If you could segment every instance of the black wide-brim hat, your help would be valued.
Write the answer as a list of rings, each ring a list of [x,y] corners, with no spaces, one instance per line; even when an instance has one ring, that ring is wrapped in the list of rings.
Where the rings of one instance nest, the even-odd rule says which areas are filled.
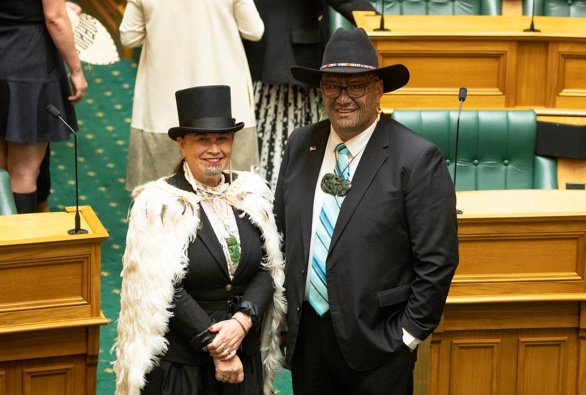
[[[236,123],[234,117],[232,119],[230,87],[225,85],[210,85],[208,86],[199,86],[180,90],[175,93],[176,98],[179,122],[179,126],[169,129],[168,134],[171,139],[175,140],[190,133],[206,133],[237,132],[245,126],[243,122]]]
[[[385,93],[399,89],[408,83],[410,76],[407,67],[401,64],[397,64],[379,68],[378,55],[375,48],[364,29],[360,28],[350,31],[339,28],[332,36],[325,48],[321,67],[319,70],[298,66],[292,66],[290,70],[294,78],[301,82],[318,87],[320,87],[321,78],[323,74],[328,73],[351,74],[374,73],[383,81]]]

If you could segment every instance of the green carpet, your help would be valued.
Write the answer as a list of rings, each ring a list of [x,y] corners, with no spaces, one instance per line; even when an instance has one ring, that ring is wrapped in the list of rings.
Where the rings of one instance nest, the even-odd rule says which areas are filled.
[[[130,193],[125,190],[125,182],[133,91],[136,72],[136,63],[123,60],[113,65],[105,66],[85,66],[85,73],[89,86],[87,94],[83,101],[76,106],[80,127],[78,134],[78,149],[79,201],[80,205],[90,205],[96,213],[110,235],[102,245],[101,308],[104,314],[109,319],[109,324],[101,327],[97,382],[97,395],[113,395],[115,388],[115,376],[111,366],[115,356],[109,352],[117,336],[116,325],[119,309],[119,300],[121,261],[125,246],[127,227],[127,216],[130,200]],[[74,145],[72,137],[69,143],[51,143],[51,158],[52,192],[49,201],[51,211],[61,211],[65,206],[75,206],[75,176]],[[282,371],[275,384],[278,392],[282,395],[292,394],[289,371]]]

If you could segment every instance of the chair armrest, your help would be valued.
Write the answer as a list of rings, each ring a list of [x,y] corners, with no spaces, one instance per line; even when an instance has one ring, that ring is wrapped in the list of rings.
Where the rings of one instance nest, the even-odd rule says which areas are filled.
[[[557,168],[557,160],[554,158],[550,158],[537,155],[536,154],[534,164],[534,189],[558,189]]]

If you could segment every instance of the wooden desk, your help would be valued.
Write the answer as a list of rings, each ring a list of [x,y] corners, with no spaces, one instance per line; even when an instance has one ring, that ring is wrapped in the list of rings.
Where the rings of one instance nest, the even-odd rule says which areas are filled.
[[[90,395],[96,393],[96,372],[99,350],[99,326],[108,323],[100,310],[100,268],[101,264],[100,245],[109,236],[90,206],[80,208],[81,227],[89,231],[87,235],[70,235],[66,232],[74,227],[74,212],[62,212],[0,216],[0,395],[72,395],[79,394]]]
[[[460,262],[453,281],[442,321],[432,336],[429,363],[428,387],[419,394],[448,395],[468,394],[531,395],[580,395],[586,392],[586,191],[538,190],[519,190],[458,192],[458,208],[464,212],[459,216]]]
[[[406,87],[384,96],[381,104],[384,111],[390,112],[395,108],[458,108],[458,89],[465,86],[469,92],[464,107],[478,109],[521,108],[533,108],[541,117],[553,116],[586,117],[586,18],[535,17],[535,26],[541,33],[527,33],[522,31],[530,25],[530,18],[521,16],[385,16],[385,25],[391,32],[377,32],[373,30],[380,25],[380,16],[364,11],[354,13],[357,25],[367,31],[379,54],[379,64],[383,66],[398,63],[406,64],[411,73],[411,79]]]

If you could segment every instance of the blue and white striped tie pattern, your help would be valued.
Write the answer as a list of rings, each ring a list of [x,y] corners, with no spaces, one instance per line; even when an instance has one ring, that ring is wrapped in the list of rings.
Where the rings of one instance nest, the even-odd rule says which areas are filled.
[[[312,268],[310,280],[309,302],[316,312],[321,316],[326,313],[329,309],[328,295],[326,277],[326,261],[333,232],[337,220],[341,205],[345,196],[337,196],[326,194],[323,203],[319,220],[316,227],[316,234],[312,262]],[[345,144],[341,143],[336,147],[337,153],[337,164],[334,170],[334,174],[348,180],[349,178],[349,151]]]

